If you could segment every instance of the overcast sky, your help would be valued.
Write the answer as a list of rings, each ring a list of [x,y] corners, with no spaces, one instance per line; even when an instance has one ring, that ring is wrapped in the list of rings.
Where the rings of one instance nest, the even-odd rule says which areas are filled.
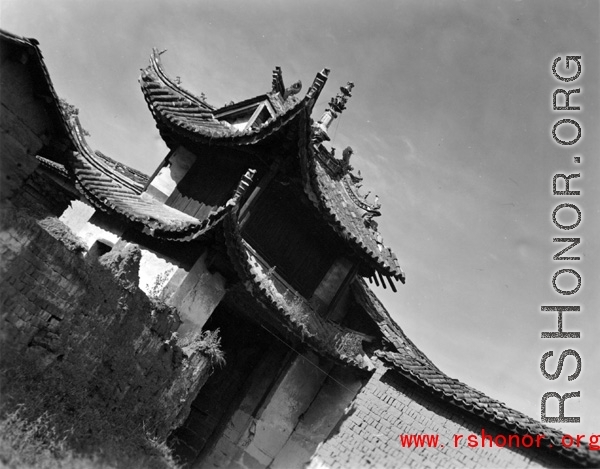
[[[327,100],[349,79],[356,84],[347,111],[331,126],[332,145],[340,150],[350,144],[355,150],[352,164],[363,172],[365,188],[380,196],[383,214],[379,220],[385,243],[394,249],[408,278],[397,293],[380,291],[380,297],[407,334],[444,372],[540,420],[540,398],[547,391],[581,391],[581,400],[567,400],[567,416],[582,416],[582,423],[561,425],[567,433],[600,433],[600,348],[597,341],[600,322],[600,227],[599,98],[599,1],[302,1],[60,1],[2,0],[1,27],[14,33],[38,39],[57,93],[79,108],[92,148],[150,174],[167,153],[136,82],[153,46],[169,50],[162,57],[167,74],[180,77],[184,87],[217,106],[262,94],[270,89],[272,68],[281,65],[287,85],[301,78],[305,91],[322,67],[333,70],[313,116],[318,120]],[[554,381],[545,380],[540,371],[540,360],[545,351],[555,351],[546,368],[553,373],[562,350],[573,348],[582,356],[582,374],[573,382],[566,381],[576,361],[568,357],[561,377]],[[541,339],[539,332],[557,330],[556,314],[540,312],[540,305],[581,305],[581,313],[565,313],[565,330],[582,330],[580,340]],[[576,82],[561,84],[551,74],[552,60],[568,54],[583,56],[583,74]],[[550,134],[553,123],[566,116],[579,121],[584,137],[574,146],[557,146]],[[555,207],[564,202],[574,203],[582,210],[582,223],[572,231],[557,230],[550,217]],[[555,293],[550,280],[559,268],[574,268],[583,278],[581,290],[569,297]],[[571,113],[551,111],[552,92],[558,87],[582,89],[571,101],[583,109]],[[581,197],[552,196],[553,174],[581,172],[570,188],[583,191]],[[569,254],[581,256],[581,261],[555,262],[551,257],[566,245],[551,242],[553,237],[581,237],[582,243]],[[559,276],[558,286],[568,291],[575,283],[568,274]],[[567,210],[561,214],[563,223],[571,222]],[[579,166],[573,162],[574,154],[582,157]]]

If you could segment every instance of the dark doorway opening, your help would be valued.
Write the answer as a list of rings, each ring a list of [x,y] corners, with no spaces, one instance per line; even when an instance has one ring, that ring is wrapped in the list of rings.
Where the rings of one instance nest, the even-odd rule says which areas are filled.
[[[192,404],[190,413],[183,425],[172,433],[168,442],[179,462],[189,468],[199,461],[217,443],[223,432],[229,419],[242,402],[249,388],[253,372],[264,360],[271,361],[273,356],[278,357],[279,364],[275,368],[280,369],[287,358],[289,349],[265,329],[240,313],[228,308],[221,303],[213,313],[203,329],[208,330],[220,329],[221,345],[225,354],[226,364],[222,369],[217,368],[202,388]],[[270,384],[265,383],[264,391],[270,388]],[[276,377],[276,373],[271,375],[269,382]]]

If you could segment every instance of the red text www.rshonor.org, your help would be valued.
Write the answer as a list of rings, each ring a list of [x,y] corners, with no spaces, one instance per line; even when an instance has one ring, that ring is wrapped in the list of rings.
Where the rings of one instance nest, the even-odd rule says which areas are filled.
[[[545,437],[543,434],[534,435],[519,435],[487,434],[483,428],[480,434],[455,434],[447,446],[458,447],[466,446],[471,448],[486,447],[533,448],[538,448],[546,445],[542,443]],[[439,435],[435,434],[400,434],[399,441],[402,447],[423,447],[428,448],[444,447],[445,444],[439,441]],[[564,434],[561,440],[561,445],[566,448],[573,447],[580,447],[583,443],[587,443],[590,450],[600,450],[600,434],[593,434],[588,437],[580,434],[573,436],[568,434]]]

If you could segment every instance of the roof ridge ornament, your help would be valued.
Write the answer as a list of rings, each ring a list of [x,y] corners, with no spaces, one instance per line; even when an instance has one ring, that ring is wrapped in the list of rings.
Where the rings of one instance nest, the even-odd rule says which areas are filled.
[[[272,86],[272,91],[279,94],[284,101],[291,96],[299,93],[302,87],[302,82],[299,80],[291,85],[290,87],[286,88],[283,79],[282,74],[282,70],[280,66],[276,66],[273,71]]]
[[[320,72],[318,72],[312,84],[307,93],[306,97],[307,103],[307,107],[309,114],[312,113],[312,110],[319,96],[327,81],[330,70],[324,67]]]
[[[302,88],[302,84],[301,80],[298,80],[289,87],[285,89],[285,91],[283,95],[282,96],[284,101],[288,99],[290,96],[298,94],[301,90]]]
[[[333,120],[345,110],[348,99],[352,96],[351,92],[354,87],[354,83],[349,81],[346,86],[340,87],[340,90],[335,97],[331,98],[328,104],[328,107],[319,121],[313,125],[314,135],[313,139],[316,144],[324,141],[329,141],[330,139],[327,132]]]
[[[273,92],[277,92],[283,97],[285,90],[285,86],[283,80],[282,74],[282,70],[280,66],[276,66],[273,71],[272,88]]]

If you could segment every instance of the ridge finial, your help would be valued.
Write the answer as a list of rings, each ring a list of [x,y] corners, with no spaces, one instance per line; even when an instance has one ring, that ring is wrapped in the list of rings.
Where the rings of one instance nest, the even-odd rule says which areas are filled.
[[[333,120],[339,116],[346,108],[348,100],[352,95],[351,92],[354,87],[354,83],[349,81],[346,86],[340,87],[340,92],[338,92],[336,96],[330,99],[328,106],[320,120],[314,125],[314,141],[317,143],[330,139],[327,132]]]

